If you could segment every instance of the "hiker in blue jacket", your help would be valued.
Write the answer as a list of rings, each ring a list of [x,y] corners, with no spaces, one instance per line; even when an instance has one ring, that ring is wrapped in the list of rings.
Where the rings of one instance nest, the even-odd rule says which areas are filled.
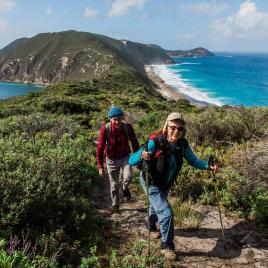
[[[129,157],[129,165],[134,166],[139,165],[144,160],[148,162],[149,184],[149,199],[150,203],[149,214],[149,230],[153,238],[161,237],[161,252],[168,258],[175,258],[174,233],[173,213],[167,198],[169,190],[173,184],[178,175],[183,163],[183,157],[192,166],[199,169],[216,171],[217,167],[215,164],[212,166],[208,166],[208,163],[198,159],[194,154],[185,138],[186,130],[186,124],[181,114],[177,113],[171,113],[167,118],[166,122],[162,131],[158,133],[147,142],[147,151],[143,146]],[[140,182],[146,194],[146,175],[144,169],[140,175]],[[156,224],[158,221],[160,228],[160,236]]]

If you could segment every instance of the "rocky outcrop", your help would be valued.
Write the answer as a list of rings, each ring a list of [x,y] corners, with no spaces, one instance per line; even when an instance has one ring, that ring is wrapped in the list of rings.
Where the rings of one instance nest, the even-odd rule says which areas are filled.
[[[99,77],[104,72],[110,69],[110,67],[114,64],[112,55],[104,54],[89,48],[82,49],[72,52],[61,53],[47,56],[40,59],[37,55],[30,54],[25,57],[21,58],[7,59],[0,67],[0,80],[19,82],[26,83],[47,85],[66,80],[89,80],[94,77]],[[106,62],[101,64],[100,62]]]

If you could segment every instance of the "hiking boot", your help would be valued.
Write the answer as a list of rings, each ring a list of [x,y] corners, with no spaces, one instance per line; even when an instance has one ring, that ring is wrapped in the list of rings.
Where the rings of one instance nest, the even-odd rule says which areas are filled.
[[[161,237],[161,235],[159,231],[153,231],[155,232],[150,232],[150,239],[155,240],[162,238]]]
[[[111,213],[118,213],[119,211],[119,205],[114,205],[116,206],[112,206],[111,209]]]
[[[125,201],[130,201],[131,198],[131,194],[129,190],[122,190],[123,194],[123,197]]]
[[[149,231],[152,232],[157,232],[157,228],[156,224],[149,224]],[[148,224],[146,221],[146,227],[148,230]]]
[[[157,228],[156,224],[151,224],[149,225],[150,239],[152,239],[153,240],[161,238],[160,232],[157,230]],[[148,231],[148,225],[146,221],[146,228]]]
[[[174,243],[166,244],[168,243],[161,242],[160,249],[161,247],[161,254],[163,254],[165,258],[169,259],[170,260],[175,260],[176,258],[175,248]]]

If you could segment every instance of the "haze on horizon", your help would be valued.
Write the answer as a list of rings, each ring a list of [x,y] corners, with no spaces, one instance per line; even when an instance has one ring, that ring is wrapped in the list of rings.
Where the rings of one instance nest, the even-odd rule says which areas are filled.
[[[118,39],[124,39],[149,44],[157,44],[166,49],[190,49],[201,46],[212,51],[268,52],[268,0],[212,0],[208,1],[188,0],[80,0],[73,1],[53,0],[38,1],[34,0],[23,1],[15,0],[0,0],[0,48],[21,37],[30,37],[43,32],[56,32],[68,30],[73,30],[89,32],[106,35]]]

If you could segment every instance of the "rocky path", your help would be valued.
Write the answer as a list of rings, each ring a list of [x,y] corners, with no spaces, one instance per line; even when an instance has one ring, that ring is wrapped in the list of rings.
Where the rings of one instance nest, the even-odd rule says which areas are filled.
[[[268,240],[264,238],[264,235],[256,228],[243,221],[238,221],[224,215],[223,220],[225,239],[225,243],[222,237],[219,215],[216,207],[196,207],[202,218],[202,222],[198,230],[175,228],[175,243],[177,260],[166,267],[196,267],[200,268],[221,267],[268,267]],[[97,209],[99,213],[111,220],[120,235],[120,240],[125,243],[129,243],[145,239],[147,234],[144,223],[144,219],[146,215],[146,211],[144,199],[132,190],[132,200],[127,203],[123,202],[120,206],[120,212],[115,214],[110,214],[110,205],[109,182],[107,177],[100,179],[94,193],[94,205]],[[159,241],[152,242],[157,246]]]

